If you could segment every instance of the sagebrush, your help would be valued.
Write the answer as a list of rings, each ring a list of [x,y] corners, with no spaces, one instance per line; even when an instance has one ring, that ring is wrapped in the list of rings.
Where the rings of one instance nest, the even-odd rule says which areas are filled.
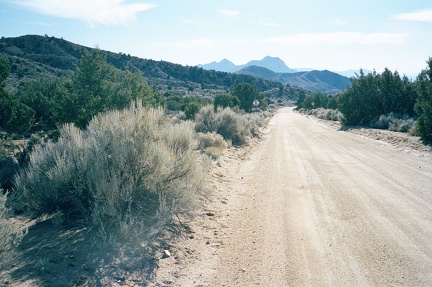
[[[339,111],[334,109],[317,108],[315,109],[301,109],[300,112],[310,115],[312,115],[318,118],[326,120],[337,121],[342,122],[344,117],[343,118],[343,114]]]
[[[249,138],[259,135],[259,128],[263,126],[265,121],[265,117],[263,113],[247,114],[243,112],[236,112],[230,108],[219,109],[215,112],[213,106],[205,106],[197,113],[195,119],[196,125],[195,127],[197,132],[208,133],[215,132],[219,134],[227,141],[234,145],[243,145],[247,143]]]
[[[104,239],[119,235],[131,237],[135,234],[140,234],[154,224],[171,219],[173,214],[187,214],[194,209],[204,194],[204,168],[195,151],[197,144],[194,138],[194,126],[190,121],[174,124],[168,123],[163,109],[146,109],[139,103],[134,103],[127,110],[110,112],[93,117],[86,130],[82,131],[70,123],[62,127],[58,142],[50,142],[36,147],[30,157],[29,167],[16,178],[16,193],[25,209],[37,215],[62,211],[67,221],[82,220],[97,228]]]
[[[391,131],[402,132],[407,132],[411,131],[415,127],[416,123],[415,119],[406,114],[402,115],[394,113],[388,113],[390,114],[380,116],[375,118],[370,122],[369,126],[373,128],[383,129],[387,129]]]
[[[213,159],[217,159],[222,153],[223,150],[228,147],[228,143],[224,140],[222,136],[214,132],[210,133],[199,133],[197,134],[199,145],[200,150]]]

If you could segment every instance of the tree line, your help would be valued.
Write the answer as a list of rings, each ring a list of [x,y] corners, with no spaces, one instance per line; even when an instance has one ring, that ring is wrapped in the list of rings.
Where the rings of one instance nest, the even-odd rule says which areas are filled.
[[[143,81],[140,74],[127,71],[121,71],[108,64],[105,59],[97,49],[91,52],[86,52],[79,63],[69,77],[62,77],[54,79],[42,78],[22,83],[14,94],[9,93],[2,89],[2,95],[0,101],[0,109],[2,113],[0,120],[0,126],[14,132],[24,132],[34,128],[47,131],[55,129],[65,123],[73,123],[82,128],[89,122],[92,117],[98,113],[114,109],[121,109],[127,107],[131,101],[139,99],[150,105],[158,105],[162,100],[149,85]],[[1,79],[3,84],[9,73],[8,63],[1,59]]]
[[[432,141],[432,57],[427,62],[428,67],[420,73],[415,81],[411,81],[405,76],[400,76],[398,72],[392,72],[386,68],[381,74],[374,72],[365,75],[362,70],[358,76],[351,78],[352,86],[347,88],[344,92],[340,93],[333,97],[318,93],[307,95],[300,95],[296,103],[298,109],[302,108],[305,109],[326,108],[339,110],[343,115],[343,124],[351,126],[369,126],[381,116],[392,114],[398,117],[413,118],[417,119],[416,132],[424,141]]]
[[[93,117],[99,113],[111,110],[120,110],[125,108],[133,101],[139,100],[145,105],[154,107],[159,106],[175,111],[184,111],[187,119],[193,119],[200,108],[215,101],[211,98],[198,96],[189,97],[168,93],[163,94],[148,85],[139,71],[120,70],[107,62],[106,56],[102,54],[100,50],[96,49],[84,53],[80,61],[68,77],[50,78],[38,78],[34,80],[21,83],[14,94],[5,90],[5,81],[11,72],[7,60],[0,58],[0,127],[12,132],[21,133],[31,131],[41,131],[49,132],[56,131],[62,124],[73,123],[80,128],[84,128]],[[236,106],[247,112],[252,112],[252,104],[255,99],[259,100],[261,109],[267,106],[266,98],[255,86],[249,83],[242,83],[233,88],[232,93],[216,96],[215,106],[228,107]],[[225,97],[231,97],[237,100],[227,103],[220,100]]]

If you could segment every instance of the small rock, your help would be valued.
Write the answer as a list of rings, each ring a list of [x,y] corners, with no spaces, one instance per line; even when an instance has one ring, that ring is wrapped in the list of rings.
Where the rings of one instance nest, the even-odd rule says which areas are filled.
[[[210,241],[206,241],[206,244],[209,245],[210,243]]]
[[[168,258],[172,255],[171,254],[168,250],[164,250],[162,257],[163,259]]]
[[[206,215],[209,216],[213,216],[216,214],[213,212],[207,212]]]

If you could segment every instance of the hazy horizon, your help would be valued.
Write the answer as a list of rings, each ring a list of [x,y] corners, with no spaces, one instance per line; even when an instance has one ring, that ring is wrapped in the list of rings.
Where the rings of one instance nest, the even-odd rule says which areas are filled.
[[[82,45],[92,47],[98,46],[102,49],[155,60],[162,60],[189,66],[218,62],[225,58],[238,65],[269,56],[281,58],[288,67],[295,69],[300,67],[336,71],[355,70],[361,68],[380,72],[386,67],[401,74],[416,75],[426,67],[426,61],[432,54],[432,38],[432,4],[422,0],[404,1],[375,1],[333,0],[316,2],[311,0],[280,1],[274,0],[251,2],[246,0],[230,1],[209,1],[187,0],[175,2],[166,0],[148,2],[113,0],[77,0],[72,2],[61,0],[0,0],[0,37],[14,37],[31,34],[54,36]]]

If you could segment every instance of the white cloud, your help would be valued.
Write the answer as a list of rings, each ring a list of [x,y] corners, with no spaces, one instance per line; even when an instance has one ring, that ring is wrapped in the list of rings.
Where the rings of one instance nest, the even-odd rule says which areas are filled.
[[[33,9],[41,13],[52,16],[71,19],[76,19],[85,21],[92,25],[103,24],[107,25],[114,24],[123,24],[136,20],[136,14],[143,11],[156,7],[156,5],[149,3],[142,3],[126,4],[124,0],[26,0],[18,2],[21,5]]]
[[[403,13],[393,16],[392,19],[401,20],[417,21],[426,22],[432,23],[432,9],[426,9],[428,10],[423,10],[415,12],[407,13]]]
[[[239,16],[240,12],[235,10],[221,9],[217,10],[222,14],[231,18],[233,18]]]
[[[298,34],[281,37],[274,37],[265,39],[264,42],[275,44],[280,44],[290,46],[304,46],[327,45],[342,45],[355,44],[366,45],[389,44],[403,44],[406,40],[409,34],[403,33],[392,34],[388,33],[373,33],[367,34],[355,32],[341,32],[339,33],[310,33]]]

